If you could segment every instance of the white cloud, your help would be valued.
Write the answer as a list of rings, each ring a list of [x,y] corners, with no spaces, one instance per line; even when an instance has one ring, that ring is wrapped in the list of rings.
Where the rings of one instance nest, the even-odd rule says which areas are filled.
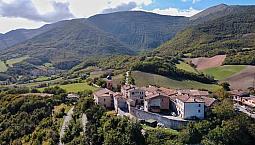
[[[118,7],[124,4],[128,4],[131,2],[135,3],[138,7],[141,7],[143,5],[148,5],[152,3],[152,0],[68,0],[70,7],[71,12],[77,17],[88,17],[97,14],[101,13],[103,10],[108,9],[113,9]]]
[[[159,9],[154,9],[150,11],[146,11],[149,12],[155,13],[163,15],[180,16],[183,16],[190,17],[202,11],[200,10],[193,9],[191,6],[191,8],[184,10],[182,10],[175,8]],[[143,10],[141,9],[136,9],[139,10]]]
[[[194,4],[201,1],[202,0],[180,0],[183,2],[192,2]]]
[[[0,17],[0,33],[5,33],[12,30],[22,28],[32,29],[41,27],[43,25],[47,23],[42,22],[37,22],[29,20],[22,18],[12,18]]]
[[[42,14],[39,12],[37,6],[39,5],[37,5],[32,2],[37,2],[39,1],[23,0],[14,0],[14,1],[7,3],[0,1],[0,14],[2,17],[15,18],[23,18],[40,22],[54,22],[66,19],[72,18],[74,17],[72,13],[70,12],[69,8],[69,4],[67,3],[53,1],[51,4],[51,5],[53,9],[52,11]],[[47,9],[47,7],[46,3],[38,3],[41,4],[41,9]]]

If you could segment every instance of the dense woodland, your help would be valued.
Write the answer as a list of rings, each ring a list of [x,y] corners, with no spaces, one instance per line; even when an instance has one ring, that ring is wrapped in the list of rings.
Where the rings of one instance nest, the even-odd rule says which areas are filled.
[[[63,103],[65,94],[63,93],[58,93],[53,97],[49,97],[29,96],[19,95],[25,93],[26,93],[26,89],[22,93],[21,90],[7,90],[0,93],[0,145],[13,144],[20,145],[25,143],[32,144],[36,144],[36,145],[45,143],[52,144],[57,144],[59,139],[59,133],[60,121],[52,115],[54,107],[62,103]]]

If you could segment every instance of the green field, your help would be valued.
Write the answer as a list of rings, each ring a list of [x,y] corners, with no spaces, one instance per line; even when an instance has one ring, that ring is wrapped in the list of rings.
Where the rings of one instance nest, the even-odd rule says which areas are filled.
[[[37,78],[34,80],[38,82],[46,81],[50,80],[51,77],[41,76]]]
[[[184,62],[181,61],[179,64],[176,64],[177,69],[178,68],[189,72],[198,73],[196,69],[192,67],[188,64]]]
[[[231,76],[240,72],[246,68],[248,66],[242,65],[226,65],[222,66],[214,68],[210,68],[203,71],[204,73],[212,76],[217,80],[223,80]]]
[[[62,88],[63,89],[64,89],[69,93],[75,93],[87,90],[91,90],[93,91],[97,90],[97,88],[90,86],[86,83],[75,83],[73,84],[62,85],[58,86]]]
[[[221,88],[219,87],[221,86],[210,84],[204,84],[199,82],[186,80],[184,81],[179,81],[168,78],[163,76],[147,73],[136,71],[134,72],[132,72],[132,77],[134,77],[136,85],[142,87],[140,86],[154,85],[158,85],[164,87],[172,88],[177,89],[205,89],[211,91],[215,91]]]
[[[73,83],[75,84],[60,85],[56,85],[58,86],[63,89],[64,89],[69,93],[74,93],[81,92],[87,90],[89,90],[96,91],[98,88],[91,86],[86,83]],[[38,90],[42,91],[46,88],[41,88]],[[55,86],[51,86],[49,87],[53,87]]]
[[[6,61],[6,64],[8,64],[8,66],[12,67],[14,64],[19,63],[29,58],[28,56],[23,56],[25,57],[14,58]]]
[[[3,61],[0,61],[0,72],[6,72],[8,68],[7,67]]]

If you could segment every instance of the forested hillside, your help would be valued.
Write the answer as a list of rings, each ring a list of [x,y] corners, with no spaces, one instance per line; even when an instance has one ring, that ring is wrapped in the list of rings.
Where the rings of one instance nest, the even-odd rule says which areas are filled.
[[[53,144],[57,144],[59,140],[59,130],[58,132],[60,126],[61,120],[53,116],[52,115],[55,106],[56,106],[62,103],[61,96],[49,97],[42,97],[34,95],[28,96],[23,96],[19,94],[7,94],[1,93],[0,96],[0,145],[13,144]]]
[[[156,53],[163,55],[174,55],[178,53],[186,54],[190,52],[191,57],[206,56],[212,56],[220,54],[228,54],[225,64],[255,64],[254,50],[255,48],[255,17],[254,19],[255,11],[255,6],[231,6],[235,9],[235,13],[230,13],[225,16],[212,20],[205,22],[205,23],[190,27],[179,33],[171,40],[164,44],[156,50]]]
[[[140,11],[135,12],[129,11],[131,12],[120,12],[109,14],[104,14],[92,16],[88,20],[94,23],[98,27],[103,30],[110,33],[116,37],[131,48],[136,51],[143,50],[149,50],[157,47],[161,44],[170,39],[178,32],[184,28],[188,25],[188,17],[172,16],[160,15],[152,13],[148,13]]]
[[[24,55],[27,55],[33,57],[38,57],[43,56],[54,62],[58,61],[60,62],[64,60],[75,60],[90,55],[126,54],[134,54],[134,52],[155,48],[171,38],[180,30],[186,26],[188,18],[184,17],[165,16],[146,12],[121,12],[112,14],[98,15],[94,16],[88,19],[77,19],[57,22],[57,23],[46,25],[38,29],[30,30],[22,29],[9,32],[0,36],[0,48],[7,48],[0,53],[2,59],[17,57]]]
[[[11,48],[5,50],[1,52],[2,56],[1,59],[6,59],[13,56],[18,57],[22,56],[27,55],[33,58],[42,58],[44,61],[44,63],[51,62],[57,65],[60,62],[77,61],[81,58],[90,55],[97,55],[102,54],[100,55],[119,54],[134,54],[131,50],[125,46],[111,35],[101,30],[94,26],[88,21],[85,19],[76,19],[78,20],[73,20],[65,22],[63,26],[59,27],[35,37],[23,43],[17,45]]]
[[[36,29],[19,29],[8,32],[4,34],[0,34],[0,50],[3,49],[5,49],[12,46],[30,39],[36,36],[51,30],[52,29],[60,26],[64,24],[64,22],[57,22],[59,23],[49,24],[48,24],[40,28]]]

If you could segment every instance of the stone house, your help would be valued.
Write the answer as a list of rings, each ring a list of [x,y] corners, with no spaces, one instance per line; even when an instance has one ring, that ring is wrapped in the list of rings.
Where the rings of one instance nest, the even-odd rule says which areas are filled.
[[[143,106],[144,102],[145,95],[145,91],[133,85],[123,85],[121,88],[121,92],[124,98],[129,99],[134,101],[136,106]]]
[[[154,93],[150,93],[146,94],[145,100],[144,103],[144,110],[150,112],[159,113],[163,111],[169,110],[169,97],[167,95],[156,92],[152,92]]]
[[[102,89],[101,89],[93,93],[94,99],[96,104],[103,106],[108,109],[110,109],[114,108],[114,102],[113,98],[115,94],[114,92],[108,89],[104,88]]]

